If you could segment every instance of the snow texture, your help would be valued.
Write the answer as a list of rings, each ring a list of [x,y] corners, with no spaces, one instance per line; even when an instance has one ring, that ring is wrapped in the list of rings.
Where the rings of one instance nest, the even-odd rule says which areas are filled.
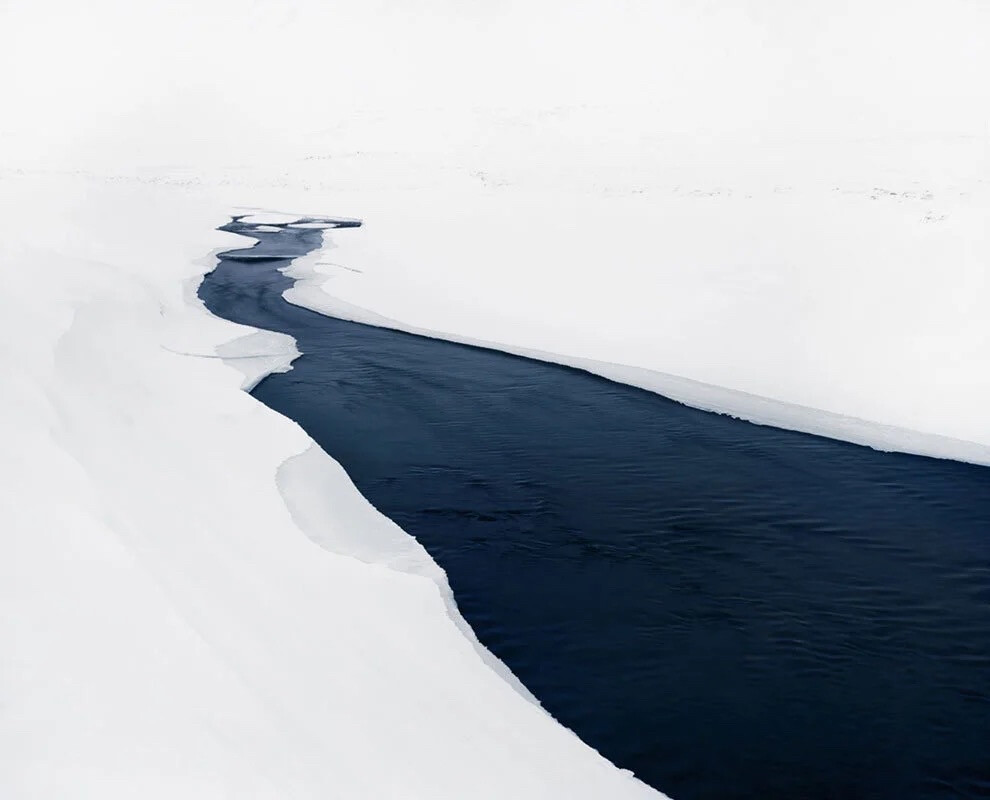
[[[292,341],[210,317],[194,295],[216,252],[245,240],[212,230],[235,213],[274,227],[311,214],[362,218],[363,228],[328,231],[323,249],[300,266],[292,299],[331,313],[570,363],[707,408],[874,445],[987,463],[990,444],[990,248],[989,5],[975,0],[830,2],[536,1],[486,4],[229,0],[158,2],[9,0],[0,6],[0,115],[2,437],[0,572],[0,796],[12,798],[656,797],[555,723],[474,639],[455,610],[439,567],[360,498],[338,467],[297,427],[241,391],[296,357]]]
[[[221,321],[190,300],[187,286],[203,268],[201,253],[242,244],[244,239],[210,229],[227,207],[186,188],[32,174],[0,181],[9,234],[0,244],[5,289],[0,302],[4,394],[3,524],[0,558],[0,796],[106,798],[656,797],[655,792],[616,768],[551,718],[498,660],[481,647],[457,611],[443,572],[418,544],[361,497],[342,469],[296,426],[241,391],[267,368],[282,368],[295,353],[290,340]]]

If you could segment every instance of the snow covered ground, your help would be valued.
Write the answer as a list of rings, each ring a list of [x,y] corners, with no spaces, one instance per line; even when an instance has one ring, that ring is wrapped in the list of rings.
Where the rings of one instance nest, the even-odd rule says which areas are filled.
[[[422,201],[412,192],[387,207],[369,199],[363,229],[328,232],[326,249],[300,263],[293,274],[302,279],[286,298],[331,315],[497,348],[578,367],[709,410],[876,447],[990,464],[990,319],[983,309],[990,286],[990,182],[973,177],[949,189],[912,172],[866,182],[843,176],[851,160],[891,144],[845,143],[821,155],[836,159],[827,181],[789,173],[796,186],[758,187],[743,181],[705,191],[665,185],[607,195],[585,187],[570,194],[545,187],[495,188]],[[987,165],[986,142],[943,142],[951,155],[968,164]],[[803,157],[813,164],[816,156],[810,147]]]
[[[0,245],[5,281],[0,306],[3,369],[3,530],[0,545],[0,793],[5,797],[317,798],[334,797],[653,797],[657,794],[612,765],[555,722],[477,642],[454,608],[444,574],[416,542],[375,511],[358,493],[342,470],[297,427],[242,392],[244,356],[255,352],[268,367],[291,351],[291,341],[259,335],[208,315],[191,292],[211,250],[245,242],[210,228],[225,211],[194,189],[76,178],[7,176],[0,183],[7,233]]]
[[[146,3],[7,0],[0,16],[0,110],[2,414],[4,453],[0,486],[0,793],[5,797],[620,797],[652,794],[567,733],[507,681],[453,613],[440,573],[420,548],[362,502],[344,474],[297,429],[240,390],[292,359],[294,344],[210,318],[195,299],[195,282],[233,237],[211,230],[239,208],[362,217],[364,228],[331,232],[294,300],[342,314],[581,364],[700,405],[868,443],[990,463],[990,317],[985,312],[988,269],[990,7],[981,2],[632,2],[368,3],[241,1]]]
[[[83,8],[56,2],[58,25],[35,3],[13,2],[5,12],[5,60],[28,79],[4,87],[6,119],[0,126],[1,164],[229,189],[234,204],[362,217],[363,229],[332,234],[314,279],[294,300],[334,313],[530,352],[568,363],[603,362],[614,376],[645,371],[635,382],[703,407],[870,444],[986,463],[990,455],[990,318],[982,311],[990,282],[990,162],[989,5],[973,0],[842,3],[747,0],[731,3],[559,1],[507,2],[469,9],[450,0],[432,0],[415,8],[383,0],[359,4],[253,1],[141,7],[100,0]],[[275,190],[288,200],[280,208],[264,198]]]

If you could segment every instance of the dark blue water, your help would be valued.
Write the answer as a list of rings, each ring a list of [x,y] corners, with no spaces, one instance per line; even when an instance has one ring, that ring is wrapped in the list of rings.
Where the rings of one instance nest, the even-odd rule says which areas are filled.
[[[294,336],[304,355],[287,374],[270,376],[253,393],[259,400],[295,420],[339,460],[369,500],[420,540],[447,571],[458,603],[483,643],[504,660],[555,716],[616,763],[677,798],[899,798],[990,797],[990,468],[889,454],[695,411],[654,395],[562,367],[327,318],[283,302],[285,260],[244,260],[234,251],[206,279],[199,293],[214,314]],[[261,240],[248,256],[290,256],[319,245],[319,231],[290,229],[260,234],[237,222],[227,227]]]

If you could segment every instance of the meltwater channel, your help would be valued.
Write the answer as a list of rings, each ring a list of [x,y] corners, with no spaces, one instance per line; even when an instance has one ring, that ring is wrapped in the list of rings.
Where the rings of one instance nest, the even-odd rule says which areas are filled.
[[[258,400],[296,421],[342,465],[371,502],[419,540],[446,570],[462,613],[484,644],[506,663],[554,716],[614,762],[679,800],[738,798],[907,798],[990,797],[990,468],[882,452],[710,414],[569,368],[330,318],[289,304],[280,295],[292,282],[278,271],[322,242],[318,229],[253,225],[235,217],[224,229],[257,239],[254,248],[227,252],[199,289],[207,308],[222,318],[294,336],[303,355],[290,372],[267,377],[252,393]]]

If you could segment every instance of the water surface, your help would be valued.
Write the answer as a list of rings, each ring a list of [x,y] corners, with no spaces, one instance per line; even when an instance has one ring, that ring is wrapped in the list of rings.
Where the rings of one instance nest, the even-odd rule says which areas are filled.
[[[990,797],[990,469],[868,449],[692,410],[655,395],[564,367],[323,317],[283,301],[285,259],[320,245],[320,231],[286,228],[263,234],[237,221],[226,227],[260,240],[250,254],[231,252],[206,279],[199,293],[213,312],[230,320],[293,335],[304,355],[287,374],[268,377],[252,394],[298,423],[345,467],[359,488],[378,508],[419,539],[447,572],[461,610],[484,644],[503,659],[554,716],[619,765],[680,800],[711,798],[899,798]]]

